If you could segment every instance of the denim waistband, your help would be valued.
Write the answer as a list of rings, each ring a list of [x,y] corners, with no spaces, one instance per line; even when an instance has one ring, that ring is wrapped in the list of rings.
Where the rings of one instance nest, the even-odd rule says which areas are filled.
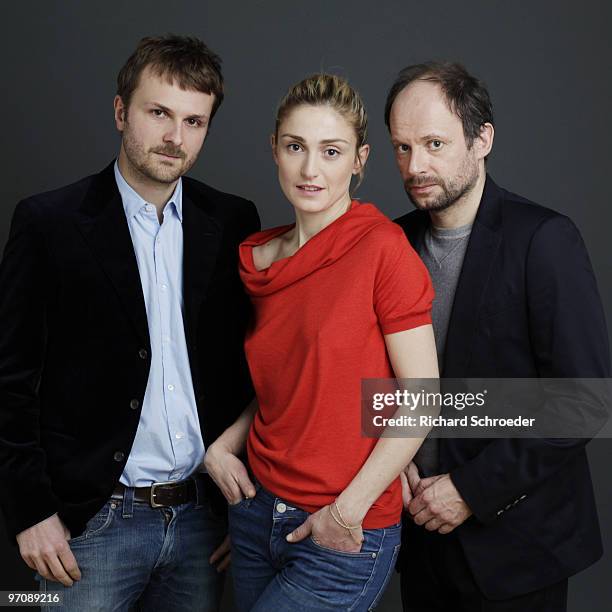
[[[312,513],[301,508],[293,502],[289,501],[282,497],[277,495],[264,487],[251,472],[249,476],[255,487],[256,491],[256,496],[259,501],[273,508],[274,518],[280,519],[293,517],[297,514],[303,514],[307,515]],[[391,530],[398,529],[401,527],[401,521],[379,529]]]
[[[256,490],[256,497],[258,497],[263,501],[272,504],[277,500],[281,501],[281,498],[277,495],[265,488],[261,483],[254,475],[250,474],[250,478],[254,485]]]

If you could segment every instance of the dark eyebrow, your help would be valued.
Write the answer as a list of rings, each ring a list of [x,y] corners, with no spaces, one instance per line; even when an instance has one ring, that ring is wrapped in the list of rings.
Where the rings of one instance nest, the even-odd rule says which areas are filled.
[[[281,138],[287,138],[298,141],[299,142],[305,142],[305,140],[299,136],[287,133],[285,133],[281,135]]]
[[[190,119],[196,119],[204,122],[208,120],[208,115],[204,114],[200,115],[195,114],[187,117],[185,118]]]
[[[169,108],[157,102],[152,101],[149,103],[153,106],[157,107],[162,110],[168,113],[172,113],[172,110]]]
[[[157,102],[151,102],[150,104],[160,109],[169,114],[173,114],[173,111],[169,108],[162,104]],[[192,119],[207,120],[208,116],[205,114],[200,115],[196,114],[193,114],[186,118]]]
[[[344,139],[340,138],[336,138],[334,139],[326,139],[320,142],[320,144],[330,144],[338,142],[342,142],[350,145],[350,142]],[[298,142],[305,143],[305,141],[302,137],[292,134],[286,133],[281,135],[281,138],[287,138],[298,141]]]
[[[438,140],[445,140],[446,138],[438,134],[432,133],[429,134],[424,136],[420,138],[421,141]]]
[[[337,138],[333,139],[327,139],[320,142],[323,144],[332,144],[337,142],[341,142],[346,144],[350,144],[350,142],[344,139],[340,138]]]

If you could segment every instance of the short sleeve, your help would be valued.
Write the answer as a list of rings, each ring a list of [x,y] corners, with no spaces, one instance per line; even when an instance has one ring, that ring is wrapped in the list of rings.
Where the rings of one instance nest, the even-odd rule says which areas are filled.
[[[374,307],[382,330],[385,335],[407,330],[431,323],[431,308],[434,295],[433,286],[427,269],[408,241],[400,227],[394,225],[386,231],[380,246],[380,252],[374,290]]]

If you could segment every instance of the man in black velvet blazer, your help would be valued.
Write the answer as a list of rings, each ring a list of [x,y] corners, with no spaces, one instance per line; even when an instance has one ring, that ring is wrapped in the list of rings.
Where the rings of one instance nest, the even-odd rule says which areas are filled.
[[[406,190],[417,210],[396,220],[428,267],[437,292],[432,314],[443,378],[609,378],[610,358],[604,313],[585,246],[575,225],[566,217],[498,187],[486,173],[485,160],[492,147],[494,130],[491,103],[485,86],[457,64],[429,63],[405,68],[389,92],[385,116]],[[603,553],[584,439],[428,439],[406,471],[404,491],[407,509],[400,566],[404,611],[457,610],[559,612],[566,609],[567,578],[595,562]],[[581,405],[569,398],[567,409],[581,411]]]
[[[181,37],[144,38],[119,75],[114,117],[123,137],[119,159],[100,172],[61,189],[25,199],[17,205],[0,271],[0,498],[7,527],[19,544],[21,555],[47,589],[64,589],[65,609],[126,609],[138,600],[147,609],[216,610],[219,603],[222,577],[208,561],[214,550],[222,558],[227,550],[224,502],[213,483],[198,470],[206,447],[242,412],[254,396],[242,345],[250,310],[238,276],[237,245],[260,226],[254,204],[183,176],[197,157],[224,92],[219,59],[199,40]],[[151,282],[153,268],[167,284]]]

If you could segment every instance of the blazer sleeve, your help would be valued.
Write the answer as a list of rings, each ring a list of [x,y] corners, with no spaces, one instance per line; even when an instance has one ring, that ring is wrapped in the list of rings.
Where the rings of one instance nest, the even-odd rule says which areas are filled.
[[[242,331],[240,353],[238,362],[236,366],[237,375],[234,380],[242,382],[234,387],[233,396],[236,400],[238,409],[240,412],[246,408],[255,396],[255,392],[244,348],[244,337],[247,328],[251,321],[252,315],[252,307],[250,299],[246,293],[244,287],[238,276],[239,292],[238,298],[242,300],[243,306],[243,312],[242,316],[244,323]],[[243,241],[249,236],[261,230],[261,224],[258,212],[255,204],[251,201],[247,201],[246,209],[241,216],[242,222],[239,238],[239,242]]]
[[[575,225],[566,217],[559,215],[542,222],[532,237],[526,263],[526,286],[530,341],[539,376],[543,378],[610,378],[610,356],[605,318],[595,278],[585,245]],[[508,506],[517,503],[562,469],[564,465],[583,449],[588,439],[556,439],[498,439],[490,443],[475,458],[450,472],[451,479],[476,517],[483,523],[490,523],[501,517]],[[601,413],[602,406],[584,404],[585,393],[578,392],[575,396],[564,397],[563,409],[578,412],[594,409],[596,418],[606,418]]]
[[[255,205],[252,201],[247,201],[247,213],[245,216],[246,221],[245,226],[245,231],[243,231],[243,236],[241,237],[241,241],[245,240],[248,236],[256,232],[260,231],[261,227],[261,223],[257,209]]]
[[[43,238],[34,200],[26,200],[19,203],[15,211],[0,271],[0,504],[3,510],[9,531],[14,535],[54,514],[58,510],[59,504],[46,471],[45,454],[40,444],[40,408],[38,390],[44,360],[46,332],[46,285],[48,278]]]

